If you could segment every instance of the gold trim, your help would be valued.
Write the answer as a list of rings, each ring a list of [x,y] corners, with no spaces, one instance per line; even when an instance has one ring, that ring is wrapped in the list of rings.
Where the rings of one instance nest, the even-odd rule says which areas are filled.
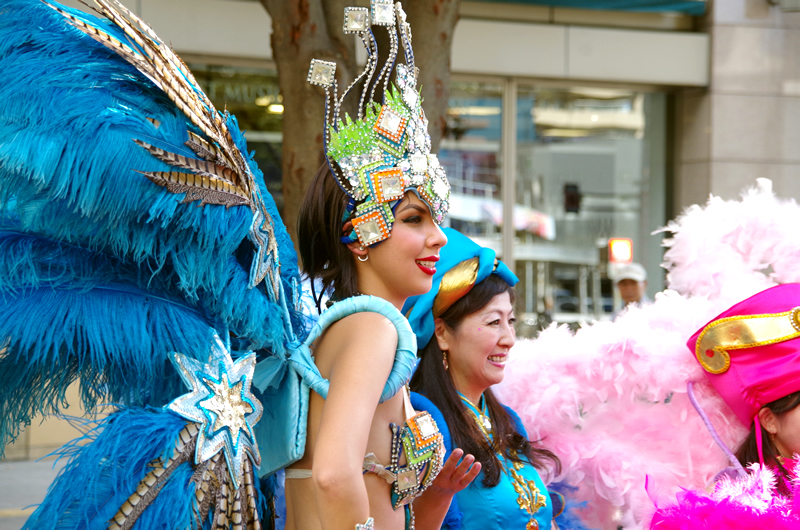
[[[526,511],[530,518],[526,529],[538,529],[538,524],[534,516],[540,509],[545,507],[547,503],[546,499],[536,485],[534,480],[526,480],[518,471],[522,469],[523,465],[515,461],[512,469],[509,470],[513,488],[518,495],[517,502],[520,509]]]
[[[452,268],[443,275],[440,284],[438,293],[434,299],[432,311],[434,318],[438,318],[458,300],[467,294],[472,288],[476,282],[480,260],[478,256],[459,263]]]
[[[731,362],[728,351],[733,350],[752,348],[791,340],[800,336],[800,306],[792,310],[776,314],[744,315],[722,318],[707,325],[700,334],[696,343],[695,354],[700,365],[707,371],[713,374],[720,374],[725,372],[729,369]]]

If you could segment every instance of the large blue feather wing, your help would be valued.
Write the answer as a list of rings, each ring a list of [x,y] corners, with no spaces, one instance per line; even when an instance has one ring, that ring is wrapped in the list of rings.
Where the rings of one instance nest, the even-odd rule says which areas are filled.
[[[137,61],[151,61],[154,48],[173,62],[165,46],[141,29],[138,42],[117,24],[53,4],[58,10],[36,0],[5,1],[0,18],[0,312],[0,407],[4,412],[0,428],[0,445],[36,412],[57,412],[67,386],[80,377],[84,402],[90,408],[101,398],[132,405],[162,405],[181,391],[166,361],[166,352],[179,351],[202,358],[208,353],[209,335],[215,329],[232,334],[240,347],[283,355],[305,325],[297,308],[299,277],[294,249],[234,118],[216,111],[194,85],[194,79],[175,65],[168,83],[171,88],[184,75],[180,90],[198,102],[190,113],[151,72],[145,72]],[[109,48],[95,37],[101,33],[127,46],[136,61]]]

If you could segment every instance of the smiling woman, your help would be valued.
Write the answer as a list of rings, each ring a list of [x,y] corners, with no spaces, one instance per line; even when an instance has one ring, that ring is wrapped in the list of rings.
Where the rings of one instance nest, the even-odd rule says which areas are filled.
[[[421,394],[413,396],[415,405],[430,411],[446,425],[445,442],[474,455],[483,468],[475,482],[457,494],[443,528],[454,529],[504,529],[509,528],[550,529],[554,515],[553,502],[537,470],[549,464],[558,471],[560,463],[553,453],[528,440],[526,432],[515,412],[499,403],[490,388],[503,380],[506,359],[515,341],[514,288],[518,278],[502,263],[496,260],[494,251],[479,246],[455,230],[445,229],[449,244],[443,249],[431,292],[410,298],[404,308],[420,345],[420,364],[411,382],[411,389]]]
[[[446,462],[442,436],[429,412],[414,412],[405,385],[412,371],[414,350],[409,326],[400,311],[407,298],[430,290],[441,248],[448,242],[439,226],[448,210],[450,186],[435,154],[430,153],[431,143],[416,83],[416,69],[410,47],[410,31],[400,4],[372,2],[372,22],[387,27],[394,43],[385,68],[377,70],[372,58],[350,88],[366,78],[356,116],[339,121],[343,98],[337,97],[336,63],[313,59],[307,80],[324,88],[329,111],[324,133],[326,162],[320,167],[305,197],[298,220],[299,248],[305,274],[313,285],[318,284],[334,304],[320,316],[327,326],[318,325],[307,370],[316,372],[325,384],[312,388],[308,402],[304,451],[286,470],[286,530],[416,529],[439,529],[453,495],[471,482],[480,469],[469,455],[459,466],[460,452]],[[344,14],[344,32],[359,34],[366,45],[372,39],[367,8],[347,7]],[[387,88],[398,50],[398,38],[405,52],[405,63],[397,64],[394,90],[385,89],[382,103],[373,100],[369,82],[377,71],[376,86],[384,79]],[[348,311],[380,300],[381,312]]]

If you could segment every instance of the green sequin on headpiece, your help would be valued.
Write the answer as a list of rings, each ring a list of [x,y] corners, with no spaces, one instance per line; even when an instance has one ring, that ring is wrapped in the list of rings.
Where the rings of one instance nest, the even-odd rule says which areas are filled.
[[[313,59],[307,81],[325,88],[326,104],[325,150],[334,177],[356,206],[352,220],[354,230],[349,239],[368,246],[388,238],[394,221],[392,206],[408,191],[414,191],[430,208],[434,221],[440,225],[449,208],[450,186],[436,155],[430,153],[431,141],[417,86],[418,71],[414,65],[410,28],[401,5],[390,0],[372,0],[371,8],[345,7],[343,32],[359,35],[367,50],[368,56],[366,67],[344,92],[342,96],[338,97],[334,63]],[[389,34],[391,47],[388,59],[374,80],[378,59],[377,44],[371,30],[371,25],[385,26]],[[364,78],[364,83],[359,102],[358,115],[354,121],[348,114],[340,119],[340,109],[346,95]],[[396,65],[396,83],[389,82],[399,47],[402,43],[406,63]],[[383,81],[383,104],[372,101],[375,91]]]

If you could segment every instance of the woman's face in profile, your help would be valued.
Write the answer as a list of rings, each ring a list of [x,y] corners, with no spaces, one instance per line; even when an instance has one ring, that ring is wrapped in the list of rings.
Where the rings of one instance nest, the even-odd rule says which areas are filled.
[[[508,292],[495,295],[487,305],[478,311],[466,317],[453,333],[448,333],[447,342],[449,371],[457,388],[464,393],[481,393],[487,388],[502,381],[504,376],[504,370],[510,349],[515,344],[514,313]]]
[[[775,442],[782,454],[786,457],[790,457],[796,454],[800,454],[800,406],[799,406],[783,414],[777,416],[777,433],[775,436]]]
[[[433,220],[428,205],[412,192],[407,192],[404,198],[395,208],[395,220],[390,237],[369,250],[369,260],[366,265],[375,269],[388,289],[396,296],[404,300],[408,297],[425,293],[430,290],[440,250],[447,242],[447,238],[439,227]]]

